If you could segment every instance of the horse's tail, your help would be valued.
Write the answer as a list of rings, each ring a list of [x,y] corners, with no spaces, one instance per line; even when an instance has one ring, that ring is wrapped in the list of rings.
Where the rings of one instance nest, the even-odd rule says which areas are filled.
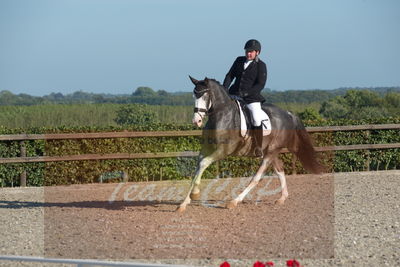
[[[296,154],[297,157],[300,161],[305,169],[310,172],[315,174],[319,174],[325,172],[326,168],[321,164],[317,161],[317,157],[311,138],[300,119],[296,116],[292,116],[296,127],[295,130],[295,140],[291,148],[288,148],[291,152]]]

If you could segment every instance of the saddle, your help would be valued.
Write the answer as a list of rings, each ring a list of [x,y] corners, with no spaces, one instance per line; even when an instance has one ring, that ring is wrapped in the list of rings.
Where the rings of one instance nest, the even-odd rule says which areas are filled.
[[[242,137],[246,138],[250,137],[249,130],[253,128],[252,118],[251,116],[251,112],[243,100],[236,98],[235,101],[238,106],[240,114],[240,124],[241,133]],[[271,132],[272,128],[270,119],[268,115],[264,110],[263,113],[263,117],[262,121],[263,131],[263,136],[269,135]]]

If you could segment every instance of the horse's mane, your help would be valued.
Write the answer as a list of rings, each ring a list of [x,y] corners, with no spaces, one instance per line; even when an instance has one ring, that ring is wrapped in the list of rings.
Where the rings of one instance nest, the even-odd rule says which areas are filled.
[[[206,77],[205,79],[206,79],[213,82],[218,83],[216,84],[221,85],[221,83],[215,79],[214,78],[210,78]]]
[[[205,80],[207,80],[208,83],[214,84],[216,88],[217,88],[220,93],[222,93],[223,97],[230,100],[232,99],[229,96],[228,91],[220,82],[215,79],[206,77]],[[215,98],[215,94],[211,94],[213,95],[213,98]],[[215,99],[214,100],[215,102]]]

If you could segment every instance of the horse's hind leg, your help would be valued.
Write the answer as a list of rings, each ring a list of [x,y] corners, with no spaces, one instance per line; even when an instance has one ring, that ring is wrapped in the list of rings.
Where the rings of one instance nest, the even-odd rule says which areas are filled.
[[[177,211],[181,212],[185,211],[186,207],[191,201],[191,197],[196,198],[200,195],[199,184],[200,186],[201,177],[206,168],[214,162],[216,160],[211,156],[206,156],[208,157],[201,158],[198,165],[195,175],[192,180],[191,183],[189,191],[186,197],[177,210]]]
[[[280,180],[281,188],[282,191],[281,196],[275,203],[278,204],[284,204],[285,201],[288,197],[288,193],[286,179],[283,166],[283,162],[278,158],[277,158],[273,161],[272,165],[273,163],[274,170],[278,176]]]
[[[228,209],[231,209],[237,206],[239,204],[238,203],[242,202],[246,195],[257,185],[260,180],[262,176],[265,172],[269,164],[270,160],[267,156],[266,158],[263,159],[261,164],[258,170],[247,187],[246,188],[240,195],[230,202],[227,206]]]

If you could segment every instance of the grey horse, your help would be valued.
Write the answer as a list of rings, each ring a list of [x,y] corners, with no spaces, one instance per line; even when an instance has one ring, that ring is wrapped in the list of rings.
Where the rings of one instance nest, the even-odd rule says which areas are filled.
[[[239,107],[221,84],[213,79],[196,80],[190,76],[191,81],[195,86],[194,90],[195,100],[193,123],[200,127],[204,121],[204,117],[208,116],[207,122],[203,130],[202,137],[203,142],[195,175],[192,180],[188,194],[176,211],[183,212],[192,199],[199,199],[201,191],[199,187],[204,170],[213,163],[230,155],[254,157],[255,139],[251,136],[245,139],[241,134]],[[275,202],[282,205],[289,196],[282,162],[278,157],[280,152],[285,148],[296,155],[306,170],[312,173],[321,173],[325,169],[317,160],[316,154],[309,135],[298,117],[271,104],[263,103],[262,108],[270,118],[272,129],[268,135],[264,136],[262,149],[263,155],[260,167],[244,191],[227,204],[227,208],[235,208],[244,198],[259,182],[270,163],[280,180],[281,188],[281,197]]]

